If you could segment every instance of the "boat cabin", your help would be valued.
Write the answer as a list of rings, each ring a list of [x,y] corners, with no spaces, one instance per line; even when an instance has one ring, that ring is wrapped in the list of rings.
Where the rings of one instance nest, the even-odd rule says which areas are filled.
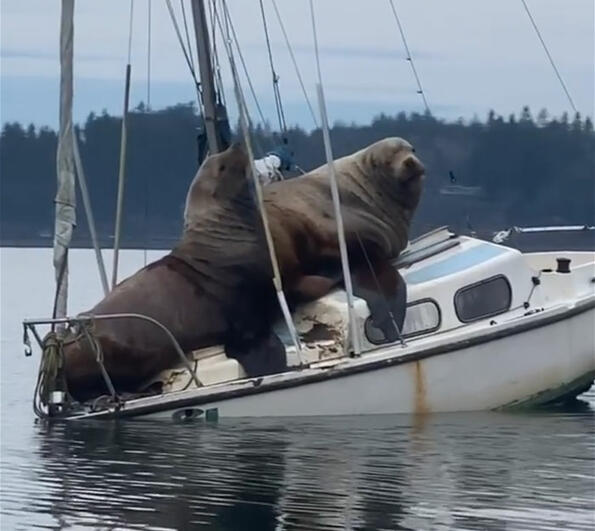
[[[485,241],[453,234],[446,228],[440,228],[413,241],[395,263],[407,285],[407,305],[402,335],[404,345],[432,336],[436,337],[466,327],[494,322],[502,316],[513,318],[543,304],[541,290],[535,289],[539,284],[538,273],[528,265],[526,258],[517,250]],[[298,356],[284,322],[278,322],[274,328],[286,346],[288,365],[331,363],[344,357],[346,352],[352,351],[352,346],[345,291],[337,290],[320,299],[302,306],[292,315],[302,344],[302,356]],[[205,385],[235,380],[246,376],[240,364],[226,356],[221,345],[195,351],[193,360],[196,373]],[[380,328],[374,327],[366,302],[356,297],[354,310],[363,354],[389,346]],[[187,371],[181,368],[162,372],[158,380],[162,382],[164,392],[182,390],[190,383]]]

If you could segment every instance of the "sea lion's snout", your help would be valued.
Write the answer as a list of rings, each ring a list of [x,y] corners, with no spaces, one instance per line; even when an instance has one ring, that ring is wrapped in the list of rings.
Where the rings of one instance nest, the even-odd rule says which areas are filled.
[[[223,159],[229,164],[234,164],[236,170],[239,168],[248,166],[248,156],[247,152],[242,143],[238,142],[234,142],[221,154]]]
[[[229,146],[228,150],[232,152],[243,152],[245,151],[241,142],[237,141],[235,141]]]
[[[425,167],[417,157],[411,153],[402,161],[406,171],[404,173],[405,180],[408,180],[418,178],[423,178],[425,175]]]

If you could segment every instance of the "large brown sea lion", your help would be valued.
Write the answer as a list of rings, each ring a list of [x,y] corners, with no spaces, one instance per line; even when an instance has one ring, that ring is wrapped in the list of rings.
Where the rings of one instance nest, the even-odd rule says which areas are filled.
[[[345,232],[354,286],[354,293],[367,301],[376,325],[382,329],[389,340],[396,339],[395,319],[399,313],[397,327],[402,328],[406,293],[404,282],[391,263],[407,245],[410,222],[419,202],[423,186],[424,167],[415,155],[413,147],[401,138],[394,137],[381,140],[351,155],[335,160],[335,165]],[[296,301],[317,298],[331,289],[341,277],[338,239],[327,164],[307,174],[291,180],[270,184],[265,190],[266,209],[271,219],[271,228],[288,296]]]
[[[121,283],[86,314],[138,313],[154,318],[169,328],[184,352],[215,344],[224,344],[228,355],[241,357],[247,372],[274,372],[285,368],[284,350],[280,340],[271,333],[270,322],[277,303],[271,280],[271,267],[262,232],[262,226],[246,173],[249,164],[245,150],[236,144],[224,152],[210,157],[202,164],[190,188],[186,206],[186,222],[182,238],[170,254],[142,269]],[[106,369],[118,391],[132,391],[154,374],[180,363],[176,352],[163,331],[147,322],[129,318],[113,320],[95,320],[93,334],[101,346]],[[104,383],[92,349],[84,337],[65,345],[65,373],[69,391],[76,399],[84,399],[105,392]],[[250,366],[260,354],[259,367]]]
[[[249,375],[280,371],[286,367],[283,345],[272,331],[271,325],[278,308],[271,280],[271,266],[249,181],[246,177],[248,159],[243,149],[236,145],[222,153],[209,157],[201,166],[188,192],[183,237],[171,253],[122,282],[87,314],[140,313],[156,319],[169,329],[185,352],[215,344],[224,344],[227,355],[238,358]],[[393,318],[403,297],[402,281],[390,262],[407,245],[409,224],[420,197],[424,170],[409,144],[399,138],[389,138],[335,162],[356,295],[366,298],[376,322],[388,338],[395,338]],[[296,179],[272,184],[265,188],[265,204],[288,297],[295,303],[321,297],[341,280],[337,232],[326,165]],[[101,345],[105,365],[118,391],[137,391],[138,386],[162,370],[180,364],[176,352],[163,332],[151,324],[133,319],[95,320],[93,335]],[[92,348],[83,337],[65,346],[65,370],[70,393],[78,399],[92,397],[106,391]]]

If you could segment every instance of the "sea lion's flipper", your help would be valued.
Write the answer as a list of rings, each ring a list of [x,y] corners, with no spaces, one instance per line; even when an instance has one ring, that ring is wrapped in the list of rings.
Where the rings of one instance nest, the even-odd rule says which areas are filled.
[[[386,260],[376,264],[375,270],[371,271],[369,266],[361,265],[352,272],[354,295],[366,300],[375,326],[381,329],[387,341],[392,342],[397,341],[402,330],[405,317],[407,297],[407,289],[405,281],[390,261]]]
[[[287,371],[287,361],[285,347],[279,338],[274,332],[270,331],[268,335],[257,341],[241,344],[238,342],[228,342],[225,346],[225,350],[228,357],[236,359],[242,366],[248,376],[253,377],[282,372]]]

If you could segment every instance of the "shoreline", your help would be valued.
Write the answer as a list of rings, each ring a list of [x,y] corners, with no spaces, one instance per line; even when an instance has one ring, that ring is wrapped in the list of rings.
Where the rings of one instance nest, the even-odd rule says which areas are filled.
[[[133,250],[166,250],[174,247],[179,238],[161,238],[148,241],[132,240],[121,242],[120,249]],[[35,238],[0,238],[0,247],[5,248],[53,248],[53,237],[37,237]],[[70,248],[75,249],[94,249],[90,239],[79,239],[71,241]],[[102,250],[113,250],[113,241],[100,239],[99,246]]]
[[[595,251],[595,235],[592,231],[568,232],[562,231],[555,233],[513,234],[500,244],[516,248],[524,252],[534,252],[551,250],[570,251]],[[131,250],[170,250],[175,246],[180,237],[174,236],[146,239],[130,238],[121,242],[120,249]],[[0,237],[0,248],[53,248],[53,236],[37,236],[35,237]],[[463,235],[467,235],[486,240],[491,240],[498,230],[483,229],[475,231],[461,230],[451,227],[454,232]],[[89,237],[80,237],[74,237],[69,248],[76,249],[94,249]],[[113,250],[113,238],[99,238],[99,245],[102,250],[109,251]],[[429,229],[425,226],[423,231],[416,230],[411,235],[412,239]]]

